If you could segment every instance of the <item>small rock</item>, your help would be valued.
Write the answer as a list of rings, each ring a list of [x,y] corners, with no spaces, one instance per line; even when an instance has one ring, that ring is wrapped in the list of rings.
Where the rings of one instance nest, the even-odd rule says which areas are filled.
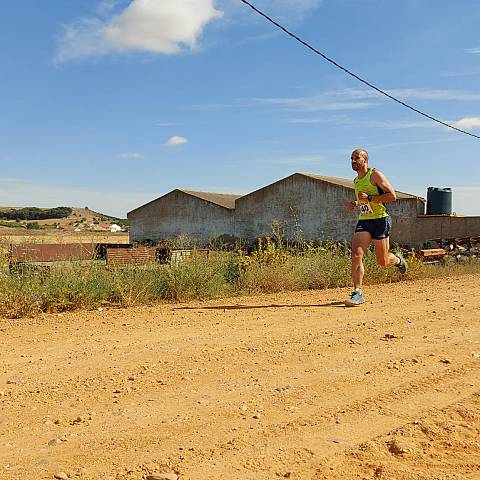
[[[87,474],[87,470],[86,469],[82,467],[83,468],[79,468],[76,472],[76,476],[85,476]]]
[[[391,453],[395,455],[402,455],[408,453],[412,451],[412,448],[407,444],[397,439],[394,439],[389,442],[388,443],[388,448],[390,452]]]
[[[133,376],[129,376],[128,379],[129,381],[133,381],[137,378],[136,377],[132,375]]]
[[[471,356],[474,358],[480,358],[480,352],[473,352],[472,351]],[[0,394],[1,396],[1,392]]]
[[[394,339],[398,338],[398,336],[394,334],[390,333],[385,333],[383,339]]]
[[[51,439],[48,443],[49,446],[56,446],[62,443],[60,439],[58,438],[55,438]]]
[[[442,362],[440,363],[449,364],[452,362],[447,358],[442,359],[440,361]]]
[[[69,478],[67,474],[63,472],[58,472],[54,474],[54,478],[58,480],[68,480]]]
[[[178,480],[178,476],[174,473],[161,473],[159,474],[153,474],[147,475],[146,480]]]

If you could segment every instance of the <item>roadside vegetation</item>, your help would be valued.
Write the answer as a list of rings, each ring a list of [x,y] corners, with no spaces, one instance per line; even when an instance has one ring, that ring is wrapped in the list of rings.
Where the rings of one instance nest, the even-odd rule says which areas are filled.
[[[73,262],[69,262],[47,268],[34,266],[15,272],[8,272],[7,243],[0,244],[2,256],[0,272],[0,316],[10,318],[34,316],[44,312],[61,312],[79,309],[92,309],[106,307],[124,307],[156,304],[160,302],[181,302],[251,294],[280,292],[309,289],[321,289],[350,286],[350,252],[348,243],[327,242],[316,246],[304,244],[295,248],[273,243],[268,238],[260,240],[248,255],[243,250],[223,251],[212,251],[208,259],[201,255],[195,255],[175,265],[158,265],[145,267],[107,268],[103,262],[93,262],[86,265]],[[480,273],[480,260],[473,257],[460,263],[450,256],[444,264],[424,264],[414,256],[409,257],[409,272],[404,278],[394,268],[380,269],[376,265],[374,252],[369,251],[365,258],[366,284],[373,284],[472,273]]]

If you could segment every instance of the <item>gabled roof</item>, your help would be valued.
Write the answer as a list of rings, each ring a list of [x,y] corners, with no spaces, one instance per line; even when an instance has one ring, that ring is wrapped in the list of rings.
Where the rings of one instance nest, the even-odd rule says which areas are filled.
[[[127,216],[132,213],[137,211],[175,192],[180,192],[187,195],[192,196],[227,209],[231,210],[235,208],[235,200],[241,197],[241,195],[234,194],[218,193],[209,192],[195,191],[180,189],[176,189],[132,210],[128,212]]]
[[[234,194],[218,193],[178,189],[180,191],[187,194],[201,199],[228,209],[235,209],[235,200],[241,197],[241,195]]]
[[[299,174],[313,179],[318,180],[336,185],[354,189],[354,184],[353,180],[346,179],[339,177],[320,176],[320,175],[305,173],[299,173]],[[417,198],[424,200],[424,199],[415,195],[410,194],[398,191],[396,191],[397,198],[407,199],[408,198],[412,199]]]
[[[317,181],[329,183],[333,185],[339,186],[351,189],[354,189],[354,184],[353,180],[337,177],[323,176],[315,174],[297,172],[266,186],[242,196],[246,198],[257,193],[258,192],[263,191],[292,177],[297,176],[306,177]],[[397,198],[402,199],[419,199],[423,201],[425,200],[420,197],[406,193],[397,191],[396,190]]]

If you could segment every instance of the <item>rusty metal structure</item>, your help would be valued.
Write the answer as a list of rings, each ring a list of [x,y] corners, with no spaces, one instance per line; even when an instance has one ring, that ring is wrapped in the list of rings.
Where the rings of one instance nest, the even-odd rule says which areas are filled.
[[[195,252],[208,258],[209,250],[205,249],[200,250],[174,249],[161,246],[135,246],[131,244],[91,243],[59,244],[45,244],[33,244],[11,245],[9,253],[9,265],[10,271],[21,271],[26,267],[40,267],[47,272],[50,266],[64,262],[84,262],[103,261],[107,267],[149,266],[157,263],[171,265],[176,265],[188,258]]]
[[[106,248],[106,265],[114,267],[125,266],[143,266],[156,263],[156,249],[153,247],[134,247],[130,246],[126,248]]]
[[[97,253],[97,244],[93,243],[73,243],[69,244],[33,244],[11,245],[10,252],[10,259],[11,263],[38,263],[60,261],[68,261],[91,260],[95,258]]]

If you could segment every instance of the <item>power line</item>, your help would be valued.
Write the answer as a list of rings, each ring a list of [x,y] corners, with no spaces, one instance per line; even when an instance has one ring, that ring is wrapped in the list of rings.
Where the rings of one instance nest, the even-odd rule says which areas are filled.
[[[480,139],[480,136],[474,134],[456,127],[440,120],[428,114],[423,112],[399,99],[370,83],[341,65],[318,50],[287,29],[257,8],[246,0],[239,0],[242,2],[288,35],[333,65],[367,86],[403,106],[431,120],[444,126],[475,138]]]

